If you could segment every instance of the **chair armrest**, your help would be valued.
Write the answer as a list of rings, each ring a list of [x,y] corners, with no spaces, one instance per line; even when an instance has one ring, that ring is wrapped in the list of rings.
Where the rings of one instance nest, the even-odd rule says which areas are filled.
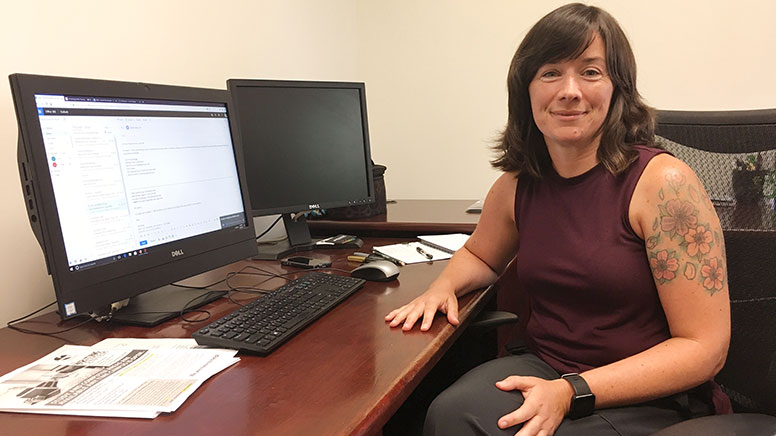
[[[502,311],[483,311],[471,323],[468,328],[471,329],[482,330],[493,329],[503,325],[516,323],[518,320],[518,316],[514,313]]]

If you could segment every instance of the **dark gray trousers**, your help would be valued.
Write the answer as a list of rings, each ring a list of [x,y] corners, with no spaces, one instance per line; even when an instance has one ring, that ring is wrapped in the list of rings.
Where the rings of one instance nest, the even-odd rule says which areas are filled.
[[[561,377],[556,371],[534,354],[525,353],[492,360],[471,370],[438,396],[429,407],[424,426],[424,436],[513,435],[520,429],[519,425],[503,430],[497,427],[498,418],[513,411],[523,404],[521,391],[501,391],[495,386],[496,382],[511,375],[532,376],[548,379],[555,379]],[[596,410],[593,415],[575,420],[566,418],[555,432],[555,436],[647,436],[661,429],[693,417],[711,414],[711,408],[704,402],[686,393],[681,393],[667,398],[632,406]]]

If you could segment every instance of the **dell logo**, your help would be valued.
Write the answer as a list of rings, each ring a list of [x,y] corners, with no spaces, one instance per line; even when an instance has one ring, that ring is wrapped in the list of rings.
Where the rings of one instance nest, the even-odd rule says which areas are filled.
[[[308,207],[310,210],[319,209],[320,209],[320,205],[318,204],[309,204]]]
[[[182,249],[178,249],[171,252],[171,256],[174,257],[180,256],[184,255],[184,253]]]

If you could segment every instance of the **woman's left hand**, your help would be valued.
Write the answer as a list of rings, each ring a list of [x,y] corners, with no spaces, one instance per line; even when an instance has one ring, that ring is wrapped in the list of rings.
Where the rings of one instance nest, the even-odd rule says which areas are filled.
[[[511,376],[495,384],[502,391],[520,390],[524,398],[523,405],[516,410],[498,419],[498,427],[504,429],[522,423],[522,427],[516,436],[551,436],[558,427],[569,410],[574,391],[570,384],[563,379],[547,380],[535,377]]]

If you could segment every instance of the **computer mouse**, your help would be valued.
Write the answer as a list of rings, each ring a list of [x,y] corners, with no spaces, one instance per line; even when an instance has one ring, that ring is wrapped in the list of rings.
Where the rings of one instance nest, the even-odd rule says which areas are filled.
[[[399,270],[398,266],[391,262],[386,260],[378,260],[365,263],[351,271],[351,277],[361,278],[370,281],[382,281],[382,282],[394,280],[399,274]]]

